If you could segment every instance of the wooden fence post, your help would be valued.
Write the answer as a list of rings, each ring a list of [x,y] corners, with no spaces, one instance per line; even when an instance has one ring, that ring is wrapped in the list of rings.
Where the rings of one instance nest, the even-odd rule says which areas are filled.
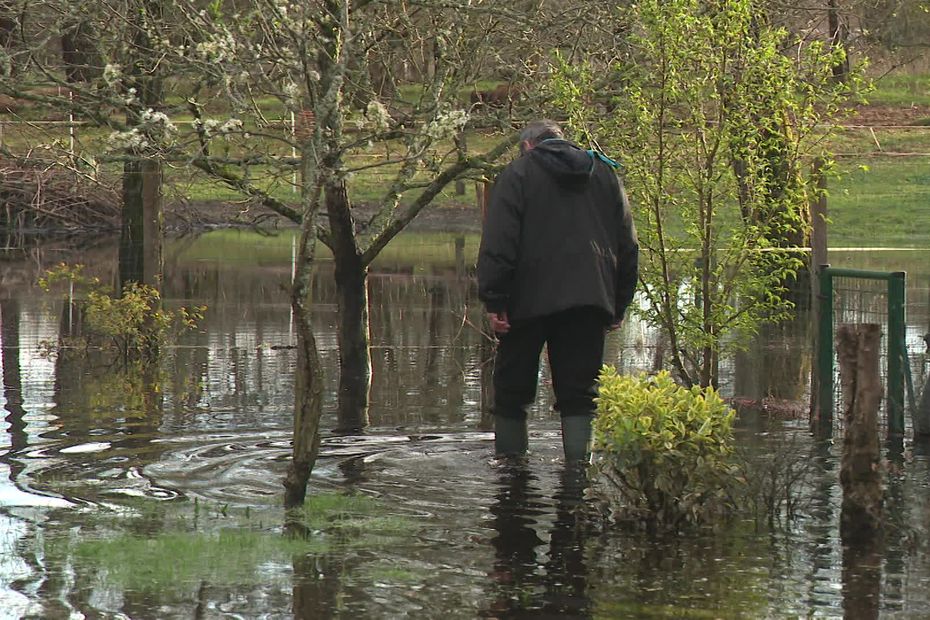
[[[837,336],[837,346],[844,406],[845,431],[840,476],[843,493],[840,533],[844,544],[871,539],[880,532],[883,518],[883,497],[878,415],[883,393],[880,369],[880,352],[881,326],[877,324],[839,325]]]
[[[821,411],[822,402],[821,395],[821,380],[820,371],[823,366],[820,357],[822,353],[818,344],[822,328],[821,319],[822,304],[821,275],[824,265],[828,264],[827,243],[827,210],[826,177],[823,171],[824,163],[823,158],[816,158],[812,167],[812,176],[817,193],[811,204],[811,250],[809,270],[810,274],[812,325],[811,331],[814,355],[814,361],[811,367],[811,401],[810,405],[811,415],[810,419],[812,428],[821,436],[828,435],[832,428],[825,428],[824,420],[832,420],[832,412]],[[828,352],[832,356],[832,349]]]

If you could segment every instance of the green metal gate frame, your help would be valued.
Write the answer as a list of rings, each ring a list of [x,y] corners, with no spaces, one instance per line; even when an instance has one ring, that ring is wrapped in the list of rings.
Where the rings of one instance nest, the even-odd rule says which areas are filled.
[[[889,436],[904,435],[904,428],[905,332],[906,272],[880,272],[852,269],[832,268],[828,265],[821,265],[819,277],[819,314],[817,360],[819,382],[818,406],[821,426],[826,429],[832,426],[834,407],[834,292],[833,279],[837,277],[887,281],[888,314],[886,398]]]

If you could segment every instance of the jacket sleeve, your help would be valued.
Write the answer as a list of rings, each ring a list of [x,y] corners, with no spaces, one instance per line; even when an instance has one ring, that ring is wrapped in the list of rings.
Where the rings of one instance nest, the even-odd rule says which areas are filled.
[[[639,274],[639,247],[630,204],[621,179],[618,175],[617,180],[621,213],[619,220],[618,241],[618,259],[615,288],[615,322],[623,319],[627,309],[632,301]]]
[[[483,227],[477,265],[478,293],[488,312],[500,313],[506,310],[512,292],[513,282],[519,254],[523,205],[522,194],[518,176],[511,166],[501,172],[492,189]]]

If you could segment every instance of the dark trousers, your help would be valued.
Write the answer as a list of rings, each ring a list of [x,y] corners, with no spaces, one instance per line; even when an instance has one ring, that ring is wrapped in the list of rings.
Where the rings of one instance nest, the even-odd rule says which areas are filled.
[[[579,307],[536,318],[511,322],[511,328],[507,334],[500,335],[494,369],[494,415],[523,420],[527,415],[527,407],[535,400],[537,388],[540,357],[543,346],[546,345],[556,400],[555,407],[562,416],[593,414],[595,410],[596,380],[603,361],[604,342],[608,318],[602,309],[591,307]]]

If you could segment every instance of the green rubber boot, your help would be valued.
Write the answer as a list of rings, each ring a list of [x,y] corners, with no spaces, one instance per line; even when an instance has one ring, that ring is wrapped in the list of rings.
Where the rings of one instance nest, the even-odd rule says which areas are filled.
[[[521,419],[516,419],[497,415],[495,418],[495,451],[497,456],[523,455],[526,454],[528,447],[528,437],[527,422],[525,418]]]
[[[591,451],[593,414],[582,414],[580,415],[569,415],[561,417],[563,450],[566,463],[585,462],[589,460]]]

